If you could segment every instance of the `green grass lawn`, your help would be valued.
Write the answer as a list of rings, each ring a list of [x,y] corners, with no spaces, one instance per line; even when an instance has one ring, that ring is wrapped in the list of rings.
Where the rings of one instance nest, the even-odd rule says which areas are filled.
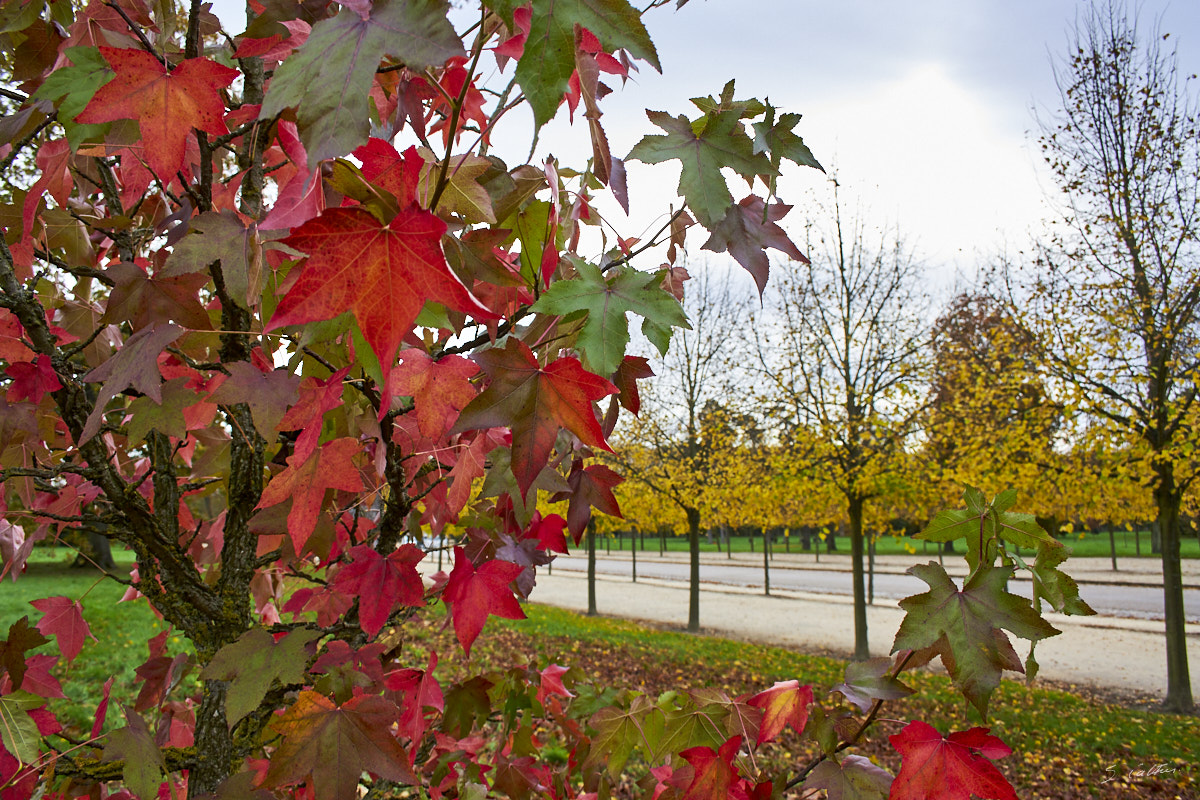
[[[1070,547],[1074,557],[1110,557],[1110,543],[1107,533],[1072,533],[1060,537],[1060,541]],[[935,545],[918,540],[884,535],[876,540],[876,553],[882,555],[936,555]],[[1120,531],[1113,536],[1118,560],[1138,557],[1159,559],[1159,555],[1151,553],[1149,532],[1143,531],[1138,535],[1132,532]],[[621,537],[602,536],[597,539],[598,552],[628,551],[632,545],[628,534]],[[798,537],[777,538],[772,545],[772,552],[814,555],[813,550],[803,551]],[[736,553],[762,552],[762,537],[734,536],[731,549]],[[1181,542],[1181,557],[1186,558],[1200,558],[1200,542],[1192,535]],[[664,542],[668,552],[688,552],[687,536],[667,536]],[[659,537],[647,534],[643,547],[639,542],[639,551],[657,555],[660,549]],[[849,537],[834,537],[836,552],[847,555],[850,551]],[[724,548],[709,542],[702,534],[700,548],[702,552],[724,552]],[[822,548],[821,556],[828,552]]]
[[[126,588],[90,568],[71,568],[74,552],[65,548],[35,548],[25,573],[14,582],[8,577],[0,587],[0,618],[6,632],[8,626],[26,614],[34,625],[42,614],[30,605],[29,600],[60,595],[82,602],[85,618],[95,639],[87,639],[81,652],[71,665],[57,664],[53,672],[60,682],[67,699],[51,701],[51,706],[63,724],[78,732],[90,730],[105,680],[115,676],[112,697],[131,704],[138,688],[134,671],[148,656],[147,641],[168,626],[156,617],[144,600],[118,603]],[[128,568],[132,565],[132,553],[113,551],[118,565]],[[109,715],[109,728],[124,725],[116,705]],[[181,637],[173,637],[168,652],[180,652],[186,644]],[[35,652],[57,653],[54,641]]]

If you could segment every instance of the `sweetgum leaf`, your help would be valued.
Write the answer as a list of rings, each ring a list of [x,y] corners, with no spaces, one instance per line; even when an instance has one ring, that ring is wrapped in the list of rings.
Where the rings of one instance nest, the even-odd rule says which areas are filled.
[[[44,636],[35,628],[29,625],[29,620],[27,614],[10,625],[7,635],[7,639],[0,643],[0,666],[7,671],[15,690],[20,688],[26,673],[27,665],[25,653],[48,643],[49,639]]]
[[[802,733],[807,721],[809,705],[813,702],[813,692],[811,686],[800,686],[797,680],[777,682],[771,688],[748,699],[750,705],[763,710],[764,714],[756,744],[760,745],[777,737],[786,725],[791,725],[797,733]]]
[[[593,507],[605,514],[623,519],[618,503],[612,490],[625,479],[604,464],[595,464],[583,467],[582,462],[577,461],[568,478],[568,483],[572,490],[568,507],[567,523],[574,540],[578,546],[588,521],[591,517]]]
[[[480,304],[448,267],[439,243],[446,224],[425,210],[410,206],[385,225],[362,208],[331,208],[298,228],[285,243],[309,255],[298,279],[276,309],[266,330],[332,318],[350,310],[382,366],[390,367],[402,340],[411,330],[426,299],[485,320],[496,316]]]
[[[642,22],[640,13],[626,0],[533,0],[527,40],[515,72],[516,79],[529,102],[534,114],[535,128],[539,128],[554,116],[568,88],[568,82],[576,67],[576,26],[586,28],[598,39],[603,50],[627,49],[633,56],[645,60],[661,73],[657,52]],[[490,5],[515,30],[514,11],[531,0],[497,0]]]
[[[157,403],[162,403],[161,387],[162,381],[156,358],[166,346],[182,335],[184,329],[172,324],[161,325],[153,324],[137,331],[126,340],[116,354],[87,374],[83,380],[87,382],[103,382],[94,407],[87,419],[79,440],[80,445],[92,438],[99,430],[105,408],[110,401],[126,389],[131,388],[149,397]]]
[[[327,698],[313,691],[303,691],[292,706],[281,716],[271,721],[270,727],[284,737],[271,760],[264,782],[271,786],[283,786],[309,779],[314,796],[326,800],[355,800],[361,774],[366,771],[388,780],[415,786],[419,781],[412,769],[408,755],[391,732],[392,724],[398,720],[399,710],[393,703],[377,695],[361,695],[351,699],[339,707]]]
[[[1007,592],[1004,586],[1013,573],[1013,568],[986,568],[977,572],[960,591],[940,565],[931,563],[912,567],[908,571],[928,584],[931,591],[901,600],[900,606],[907,612],[896,635],[893,652],[906,649],[918,650],[936,645],[945,636],[945,645],[952,658],[946,666],[954,681],[985,718],[989,694],[999,683],[1002,668],[1020,669],[1020,661],[1014,668],[1011,647],[1001,628],[1034,642],[1060,633],[1033,611],[1029,600]]]
[[[781,158],[787,158],[799,166],[807,166],[824,172],[824,169],[801,138],[792,131],[801,119],[801,114],[791,113],[780,114],[777,122],[764,120],[753,125],[754,135],[754,152],[759,153],[765,152],[770,154],[773,165],[778,169]]]
[[[151,430],[156,430],[165,435],[182,440],[187,434],[186,420],[183,413],[184,409],[195,402],[196,396],[194,389],[187,386],[189,378],[177,378],[162,384],[162,403],[156,403],[150,398],[146,396],[139,397],[130,403],[127,409],[129,420],[126,430],[127,439],[130,443],[143,441]]]
[[[36,762],[40,753],[40,736],[36,723],[29,715],[28,711],[43,705],[46,701],[25,691],[18,690],[0,697],[0,741],[8,752],[15,756],[22,764],[30,764]]]
[[[387,54],[418,73],[427,67],[442,65],[451,57],[464,55],[461,41],[446,16],[449,6],[442,0],[375,0],[366,19],[351,9],[344,8],[334,17],[316,22],[305,44],[283,63],[272,78],[260,114],[260,119],[270,119],[289,107],[297,108],[296,117],[311,169],[319,160],[341,156],[367,142],[370,129],[369,93],[381,60]]]
[[[166,183],[184,166],[187,135],[194,128],[219,136],[227,132],[224,122],[225,105],[219,92],[239,76],[239,72],[204,58],[188,58],[170,71],[154,56],[140,49],[101,47],[99,51],[115,72],[113,79],[100,88],[75,120],[82,123],[101,123],[124,119],[137,119],[141,133],[146,163]]]
[[[286,370],[273,370],[265,373],[249,362],[239,361],[228,364],[229,375],[208,398],[208,402],[229,405],[244,403],[249,407],[255,427],[267,442],[273,440],[279,423],[288,409],[298,398],[301,379]]]
[[[456,635],[465,653],[469,655],[471,646],[481,631],[489,615],[512,619],[524,619],[526,615],[520,606],[509,584],[521,574],[522,566],[498,560],[487,561],[477,569],[461,548],[455,547],[455,563],[443,594],[443,600],[449,608],[453,619]]]
[[[1068,549],[1055,541],[1053,544],[1040,544],[1035,562],[1031,570],[1038,596],[1048,601],[1056,612],[1074,615],[1092,615],[1096,613],[1079,595],[1078,585],[1072,577],[1056,568],[1068,557]]]
[[[288,531],[296,553],[302,553],[306,542],[313,531],[324,500],[326,488],[354,492],[363,490],[363,484],[353,460],[363,449],[357,440],[345,437],[326,442],[304,460],[295,455],[287,459],[287,468],[274,477],[264,489],[257,508],[264,508],[290,499],[294,502],[288,516]]]
[[[714,798],[727,798],[733,796],[730,790],[738,779],[738,772],[733,762],[743,741],[740,736],[734,736],[719,747],[715,752],[710,747],[695,747],[682,751],[679,755],[693,767],[694,773],[692,780],[682,800],[710,800]]]
[[[886,800],[894,777],[886,770],[873,764],[868,758],[856,755],[848,755],[841,758],[840,762],[828,758],[816,766],[803,783],[805,791],[825,789],[827,800]]]
[[[421,434],[432,440],[442,437],[454,424],[463,408],[478,395],[470,380],[480,369],[470,360],[454,355],[447,356],[435,361],[421,349],[408,349],[401,352],[402,363],[391,370],[389,378],[389,394],[412,396],[414,401],[414,411]]]
[[[90,628],[83,618],[81,604],[63,596],[59,596],[31,601],[29,603],[44,614],[37,624],[38,630],[45,635],[53,635],[65,660],[70,663],[78,656],[86,637],[91,636]]]
[[[898,734],[889,737],[889,741],[902,757],[901,769],[891,787],[890,800],[926,800],[930,798],[949,800],[971,800],[972,796],[985,800],[1017,800],[1017,796],[1008,782],[990,761],[1010,754],[1011,750],[985,728],[975,728],[944,737],[933,727],[921,721],[912,721]]]
[[[647,135],[636,144],[625,160],[638,160],[648,164],[656,164],[677,158],[682,165],[678,191],[698,221],[711,231],[724,219],[734,201],[721,171],[729,167],[748,181],[769,169],[770,165],[765,156],[754,154],[752,140],[746,135],[737,112],[729,111],[708,115],[694,123],[684,116],[673,117],[664,112],[647,111],[647,116],[653,124],[666,131],[666,135]]]
[[[507,426],[513,431],[512,470],[523,498],[546,465],[560,429],[567,428],[586,444],[610,451],[593,409],[593,402],[618,390],[605,379],[585,371],[577,358],[563,357],[542,368],[527,345],[514,338],[509,338],[504,349],[492,348],[473,357],[492,381],[487,388],[464,409],[452,432]]]
[[[599,268],[580,259],[571,259],[578,274],[575,278],[554,283],[531,308],[531,312],[564,315],[579,311],[587,315],[577,339],[585,367],[598,375],[612,375],[621,365],[629,339],[627,313],[631,311],[643,317],[642,332],[662,354],[666,354],[674,326],[691,329],[680,303],[660,287],[661,275],[621,266],[606,276]]]
[[[711,236],[701,248],[717,253],[728,252],[755,280],[761,296],[765,289],[769,273],[769,260],[765,252],[766,248],[773,248],[782,252],[794,260],[803,263],[808,263],[808,259],[788,237],[785,231],[776,223],[790,211],[791,206],[779,203],[767,205],[759,198],[751,194],[736,205],[730,206],[724,217],[712,230]]]
[[[164,278],[207,270],[215,262],[219,261],[224,282],[231,297],[249,307],[254,306],[261,294],[265,279],[263,268],[262,248],[256,226],[252,223],[248,226],[232,211],[217,212],[209,211],[190,220],[188,233],[176,243],[161,274]]]
[[[589,726],[596,730],[592,745],[584,764],[584,769],[590,769],[607,756],[607,772],[614,779],[621,774],[635,746],[642,745],[652,751],[663,726],[662,712],[648,697],[637,695],[627,711],[614,706],[601,707],[588,721]],[[658,729],[659,734],[650,733],[654,729]]]
[[[305,666],[308,658],[304,648],[321,637],[318,631],[300,628],[277,640],[263,628],[255,627],[243,634],[237,641],[222,647],[200,674],[201,679],[230,681],[226,702],[226,717],[231,727],[259,706],[274,681],[278,680],[281,685],[300,684],[305,682]]]
[[[859,662],[851,662],[847,663],[843,682],[832,687],[831,691],[838,691],[862,711],[866,712],[876,699],[889,700],[899,699],[914,693],[911,689],[889,674],[892,664],[891,659],[881,657]]]
[[[105,270],[105,274],[115,282],[106,305],[104,314],[98,322],[100,326],[129,321],[135,331],[156,322],[174,321],[188,328],[204,330],[212,327],[207,313],[198,300],[199,289],[206,283],[206,276],[187,275],[172,277],[149,276],[140,266],[128,263],[113,263]]]
[[[61,52],[72,64],[52,71],[33,95],[34,99],[48,99],[57,101],[58,111],[57,120],[64,127],[71,150],[76,151],[82,143],[99,137],[104,129],[104,124],[86,125],[75,121],[78,114],[85,108],[97,91],[113,77],[113,72],[96,47],[67,47]]]
[[[423,605],[424,587],[416,566],[426,554],[414,545],[407,543],[385,557],[366,545],[359,545],[348,551],[351,561],[339,570],[333,583],[333,588],[341,593],[359,597],[359,619],[362,630],[372,636],[377,635],[396,606],[401,605],[412,607]]]
[[[109,733],[104,747],[103,762],[122,761],[122,780],[131,791],[143,800],[152,800],[158,796],[158,790],[162,783],[166,765],[161,752],[144,720],[133,709],[125,708],[127,726]]]

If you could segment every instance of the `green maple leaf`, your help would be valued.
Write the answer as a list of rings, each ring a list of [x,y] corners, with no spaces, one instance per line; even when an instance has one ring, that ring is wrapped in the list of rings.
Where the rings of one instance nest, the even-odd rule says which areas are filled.
[[[642,745],[652,752],[663,735],[664,719],[662,710],[646,697],[640,695],[635,697],[628,711],[615,707],[602,708],[589,719],[589,726],[597,730],[584,766],[584,770],[589,770],[607,756],[607,771],[613,779],[620,775],[635,746]]]
[[[1020,670],[1020,663],[1001,628],[1034,642],[1060,633],[1033,610],[1029,600],[1007,592],[1005,587],[1014,570],[1010,567],[981,569],[974,574],[960,592],[940,564],[932,563],[912,567],[908,571],[928,584],[931,591],[903,599],[899,604],[906,614],[897,633],[892,651],[937,647],[954,682],[985,718],[989,694],[997,686],[1003,669]]]
[[[968,508],[940,511],[916,538],[930,541],[943,542],[964,538],[968,548],[967,560],[973,572],[982,561],[981,554],[992,540],[1000,539],[1022,547],[1039,550],[1042,546],[1061,547],[1037,522],[1034,515],[1007,511],[1015,503],[1016,491],[1011,489],[1001,492],[990,504],[978,489],[968,486],[964,491],[964,500]]]
[[[103,757],[104,762],[122,760],[122,780],[131,791],[143,800],[155,798],[161,785],[166,766],[163,756],[144,720],[133,709],[126,708],[127,726],[108,734]]]
[[[490,159],[469,154],[462,154],[451,158],[447,174],[448,182],[439,200],[437,211],[457,214],[469,223],[497,223],[492,199],[485,188],[479,181],[481,177],[489,173],[494,167]],[[416,191],[425,205],[433,196],[440,172],[439,158],[427,148],[418,148],[418,152],[425,162],[421,169],[420,182]]]
[[[1034,565],[1030,568],[1038,597],[1047,600],[1056,612],[1074,615],[1092,615],[1096,613],[1079,595],[1078,585],[1072,577],[1056,568],[1068,557],[1069,549],[1056,542],[1052,544],[1043,544],[1038,547],[1038,552]]]
[[[219,259],[223,278],[230,297],[251,307],[259,301],[269,270],[265,271],[262,253],[261,236],[253,222],[247,227],[232,211],[216,212],[210,211],[191,219],[188,233],[176,243],[159,277],[172,277],[206,270]]]
[[[802,784],[805,790],[826,789],[828,800],[883,800],[887,798],[893,777],[889,772],[875,765],[866,757],[855,755],[842,756],[839,762],[830,758],[817,765]]]
[[[46,701],[25,691],[18,690],[0,697],[0,740],[6,750],[24,764],[31,764],[38,761],[40,734],[34,721],[27,712],[43,705]]]
[[[302,629],[290,633],[278,641],[263,628],[257,627],[243,634],[237,641],[223,647],[213,658],[201,673],[201,679],[230,681],[226,702],[227,721],[232,726],[259,706],[274,681],[278,680],[281,685],[300,684],[305,681],[306,646],[321,636],[317,631]]]
[[[889,700],[900,699],[913,693],[912,689],[906,686],[890,674],[892,663],[890,659],[881,657],[859,662],[850,662],[846,665],[844,682],[833,686],[831,691],[839,692],[862,711],[866,712],[877,699]]]
[[[753,149],[755,153],[767,153],[774,168],[777,172],[784,157],[800,166],[807,166],[824,172],[824,169],[801,138],[792,131],[801,119],[801,114],[791,113],[781,114],[776,123],[774,119],[774,108],[769,108],[763,121],[752,124],[755,135]]]
[[[182,410],[195,403],[196,397],[195,390],[186,387],[189,378],[177,378],[162,384],[162,403],[156,403],[148,396],[137,397],[126,409],[130,419],[126,431],[127,439],[131,442],[143,441],[151,430],[156,430],[165,435],[181,440],[187,436],[186,423]]]
[[[723,105],[715,105],[713,110],[694,122],[683,115],[673,117],[664,112],[646,111],[651,122],[665,131],[667,135],[647,135],[636,144],[626,158],[653,165],[677,158],[682,164],[678,191],[700,223],[710,230],[724,218],[733,199],[721,170],[728,167],[751,183],[756,175],[771,174],[771,162],[763,155],[754,153],[754,144],[740,122],[742,109],[736,107],[723,111]],[[732,95],[732,86],[728,85],[726,94]]]
[[[514,74],[534,113],[535,127],[539,128],[553,118],[568,87],[568,82],[576,67],[575,56],[576,24],[587,29],[596,36],[604,50],[626,49],[635,57],[645,60],[661,73],[661,68],[656,50],[642,22],[640,13],[626,0],[532,0],[530,31]],[[497,0],[490,5],[512,27],[514,11],[529,0]]]
[[[441,0],[375,0],[365,21],[354,11],[344,7],[337,16],[315,23],[305,44],[276,70],[262,107],[260,119],[270,119],[288,107],[295,107],[301,138],[307,150],[310,169],[320,160],[340,156],[367,142],[370,128],[369,94],[376,70],[386,54],[416,71],[443,64],[448,58],[464,55],[461,42],[447,18],[447,4]]]
[[[615,269],[608,278],[594,265],[572,258],[579,277],[557,282],[530,308],[533,312],[566,315],[581,311],[586,317],[577,339],[577,345],[582,354],[585,367],[598,375],[611,376],[621,364],[629,338],[628,311],[643,316],[642,332],[665,356],[674,326],[689,328],[685,314],[678,300],[661,288],[661,273],[649,273],[626,267]]]
[[[728,711],[721,705],[702,695],[696,700],[672,691],[660,698],[658,704],[663,713],[662,732],[647,742],[653,760],[658,760],[683,751],[691,747],[708,747],[717,748],[727,740],[724,728]]]
[[[86,107],[98,89],[112,79],[113,71],[95,47],[71,47],[62,51],[72,64],[52,71],[33,95],[34,99],[45,99],[57,101],[58,111],[57,121],[64,126],[70,148],[75,152],[84,141],[99,139],[108,127],[108,123],[94,124],[81,124],[74,121],[76,116]]]

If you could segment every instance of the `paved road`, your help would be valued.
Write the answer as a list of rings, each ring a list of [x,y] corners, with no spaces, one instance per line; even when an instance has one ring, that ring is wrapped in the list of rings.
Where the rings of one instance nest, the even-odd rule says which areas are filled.
[[[1155,620],[1163,619],[1163,599],[1161,585],[1114,585],[1098,583],[1080,583],[1080,594],[1100,615]],[[773,564],[770,571],[771,588],[820,594],[851,595],[850,572],[834,569],[793,568]],[[762,565],[714,562],[710,560],[701,563],[701,583],[748,587],[763,587]],[[875,579],[875,598],[896,600],[928,590],[927,585],[915,576],[876,572]],[[689,573],[688,563],[680,560],[664,561],[652,557],[640,558],[637,565],[638,577],[687,582]],[[631,562],[626,558],[607,558],[601,555],[597,559],[597,571],[604,575],[627,576],[631,575]],[[1200,623],[1200,589],[1189,589],[1183,592],[1188,623]],[[580,555],[555,560],[553,571],[581,572],[586,570],[586,558]],[[1031,583],[1016,579],[1010,586],[1012,592],[1029,597]]]

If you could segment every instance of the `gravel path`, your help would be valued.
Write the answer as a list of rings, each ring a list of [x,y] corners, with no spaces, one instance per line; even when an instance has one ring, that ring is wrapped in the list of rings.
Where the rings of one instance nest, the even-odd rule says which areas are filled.
[[[1161,696],[1166,686],[1165,651],[1161,622],[1110,617],[1071,617],[1049,613],[1046,619],[1063,633],[1038,644],[1039,678],[1074,686],[1095,688],[1105,695],[1133,700]],[[766,598],[760,590],[702,584],[700,620],[705,633],[807,651],[828,652],[845,658],[853,650],[853,620],[851,598],[781,590]],[[647,579],[632,584],[628,577],[597,577],[597,607],[601,614],[681,628],[686,625],[688,606],[687,583]],[[584,573],[560,569],[549,575],[541,569],[531,601],[581,611],[587,609],[587,588]],[[887,654],[903,614],[894,601],[879,601],[868,609],[869,640],[873,654]],[[1133,563],[1116,576],[1104,570],[1100,559],[1079,559],[1069,571],[1082,580],[1114,579],[1153,583],[1156,565],[1148,560]],[[1200,697],[1200,631],[1188,630],[1188,650],[1194,696]],[[1186,562],[1185,583],[1200,583],[1200,564]],[[1028,651],[1023,640],[1015,645],[1022,656]],[[821,567],[830,567],[830,559],[822,557]],[[898,562],[881,566],[907,566]]]

